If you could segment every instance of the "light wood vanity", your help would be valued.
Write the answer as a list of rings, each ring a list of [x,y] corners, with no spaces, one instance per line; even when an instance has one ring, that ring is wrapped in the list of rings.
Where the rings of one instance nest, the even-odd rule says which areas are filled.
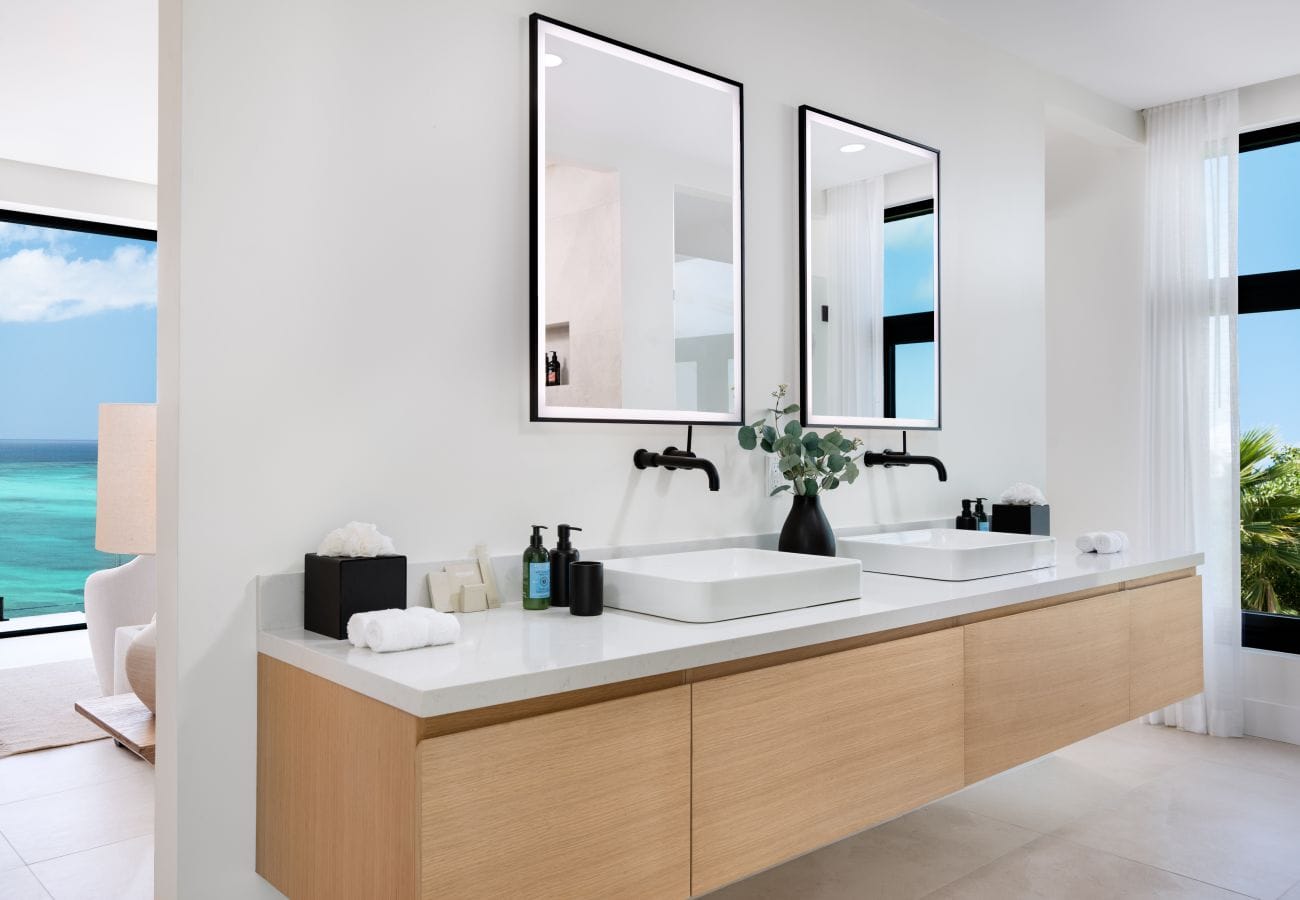
[[[962,787],[1202,690],[1201,581],[1192,568],[1166,574],[769,654],[433,717],[417,717],[265,654],[259,655],[257,871],[290,898],[682,898],[706,892],[944,796]]]

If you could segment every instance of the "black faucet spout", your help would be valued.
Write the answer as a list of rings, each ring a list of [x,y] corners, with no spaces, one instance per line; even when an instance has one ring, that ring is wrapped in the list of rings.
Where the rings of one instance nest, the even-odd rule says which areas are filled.
[[[869,451],[862,456],[862,464],[866,467],[881,465],[888,467],[897,466],[906,467],[912,465],[929,465],[935,469],[940,482],[947,482],[946,466],[937,458],[932,456],[918,456],[905,452],[887,450],[879,453]]]
[[[710,460],[698,457],[689,451],[681,451],[674,447],[668,447],[661,453],[656,453],[643,449],[638,449],[634,454],[634,465],[639,469],[662,467],[669,470],[682,469],[691,469],[703,471],[708,479],[709,491],[720,491],[720,480],[716,467]]]

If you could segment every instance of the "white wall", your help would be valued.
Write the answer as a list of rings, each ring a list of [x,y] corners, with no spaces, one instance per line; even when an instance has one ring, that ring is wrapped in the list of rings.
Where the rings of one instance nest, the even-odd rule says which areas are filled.
[[[738,450],[731,428],[701,428],[695,449],[718,462],[724,490],[711,495],[698,473],[634,470],[632,451],[682,443],[682,428],[528,423],[527,2],[336,3],[164,0],[161,193],[160,426],[160,679],[160,713],[158,885],[160,896],[249,897],[273,893],[254,876],[255,574],[294,570],[326,529],[352,518],[377,521],[413,559],[454,558],[480,539],[499,552],[523,551],[530,522],[573,521],[592,545],[775,531],[789,502],[766,500],[760,459]],[[745,84],[747,408],[756,410],[777,381],[797,383],[796,107],[806,102],[939,148],[943,151],[944,431],[912,436],[912,449],[944,458],[953,480],[940,486],[930,469],[867,471],[858,485],[827,498],[828,515],[837,526],[955,514],[961,496],[992,495],[1014,480],[1043,483],[1048,467],[1044,358],[1044,107],[1049,98],[1130,134],[1140,129],[1133,114],[1020,64],[903,5],[855,0],[762,5],[736,0],[642,4],[555,0],[549,14],[741,80]],[[893,432],[865,434],[870,447],[898,446]]]
[[[145,183],[0,158],[0,209],[5,209],[55,215],[136,227],[153,228],[156,220],[156,186]]]
[[[1142,528],[1141,389],[1144,180],[1145,155],[1141,145],[1102,144],[1062,128],[1049,128],[1046,156],[1046,174],[1047,418],[1047,495],[1051,505],[1052,527],[1063,553],[1073,552],[1073,539],[1084,531],[1120,529],[1136,537]]]

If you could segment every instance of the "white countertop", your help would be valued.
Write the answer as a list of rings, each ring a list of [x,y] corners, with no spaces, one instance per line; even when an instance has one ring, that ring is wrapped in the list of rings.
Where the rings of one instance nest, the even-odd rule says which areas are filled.
[[[1162,558],[1134,550],[1114,555],[1076,554],[1071,546],[1058,544],[1058,564],[1053,568],[958,583],[864,573],[861,599],[714,623],[685,623],[607,608],[601,617],[572,617],[565,608],[526,612],[517,602],[486,612],[459,614],[463,634],[457,644],[381,655],[292,626],[264,627],[258,634],[258,651],[420,717],[429,717],[717,663],[966,614],[1197,566],[1204,560],[1201,554]]]

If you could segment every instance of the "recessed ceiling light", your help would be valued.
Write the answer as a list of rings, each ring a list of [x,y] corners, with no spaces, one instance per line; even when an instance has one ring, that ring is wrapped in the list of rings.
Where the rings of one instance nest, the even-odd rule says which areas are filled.
[[[562,57],[553,53],[545,53],[543,57],[544,67],[551,68],[561,65],[564,61]]]
[[[842,146],[839,151],[845,153],[855,153],[866,149],[866,145],[861,143],[851,143]]]

